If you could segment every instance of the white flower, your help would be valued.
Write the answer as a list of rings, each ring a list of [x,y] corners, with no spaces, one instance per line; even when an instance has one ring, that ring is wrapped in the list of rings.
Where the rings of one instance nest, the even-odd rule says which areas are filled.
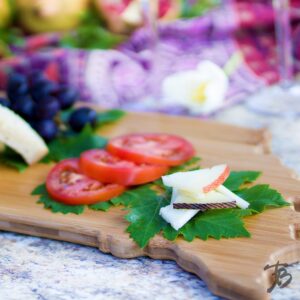
[[[162,92],[164,100],[169,103],[182,105],[188,108],[191,112],[207,114],[221,107],[225,97],[228,87],[228,78],[224,71],[217,65],[210,61],[203,61],[193,70],[178,72],[165,78],[162,85]]]

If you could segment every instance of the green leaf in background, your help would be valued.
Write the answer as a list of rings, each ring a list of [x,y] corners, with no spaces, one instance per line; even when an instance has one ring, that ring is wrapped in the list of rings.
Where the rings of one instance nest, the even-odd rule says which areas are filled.
[[[86,126],[80,133],[72,136],[62,137],[57,138],[48,144],[49,150],[49,154],[41,162],[48,163],[52,161],[57,162],[66,158],[79,157],[82,152],[90,149],[97,148],[104,148],[107,143],[107,139],[95,134],[90,126]]]
[[[104,28],[96,25],[84,25],[79,27],[75,30],[69,33],[66,33],[60,41],[60,46],[70,48],[91,49],[110,49],[114,48],[120,44],[125,41],[125,37],[119,34],[112,33]]]
[[[107,211],[113,206],[111,202],[110,201],[106,201],[104,202],[100,202],[90,205],[88,205],[89,208],[96,211],[100,210],[101,211]]]
[[[80,26],[93,26],[91,25],[98,26],[104,26],[105,24],[104,20],[99,18],[100,17],[96,10],[95,9],[91,9],[83,13],[79,27]]]
[[[79,26],[73,31],[67,33],[61,38],[60,45],[63,47],[73,48],[90,49],[109,49],[114,48],[126,40],[127,37],[119,34],[113,33],[105,29],[105,25],[103,21],[99,17],[95,9],[91,9],[84,14],[84,15]]]
[[[10,148],[6,146],[3,152],[0,152],[0,163],[2,163],[21,172],[22,172],[28,168],[28,165],[20,155]]]
[[[192,18],[200,16],[207,12],[209,10],[215,7],[221,3],[221,1],[219,0],[184,0],[186,1],[181,1],[181,17],[184,18]]]
[[[56,201],[51,198],[48,193],[45,184],[42,184],[37,187],[32,191],[32,195],[39,195],[40,199],[36,202],[38,203],[42,203],[44,206],[44,208],[50,209],[52,212],[57,213],[59,212],[63,214],[73,213],[78,215],[83,213],[84,211],[84,205],[67,205]]]
[[[126,113],[122,110],[116,109],[111,109],[113,110],[109,110],[97,113],[97,127],[99,127],[103,125],[117,121],[123,117]]]
[[[59,112],[59,118],[62,123],[66,125],[66,123],[67,125],[70,117],[70,116],[75,110],[74,108],[70,108]]]
[[[253,210],[257,213],[259,213],[263,212],[266,208],[277,207],[289,206],[290,204],[284,200],[284,199],[280,193],[275,190],[270,188],[269,185],[257,185],[250,188],[244,189],[238,192],[236,194],[251,204],[249,206],[248,208]]]
[[[257,171],[241,171],[235,172],[237,171],[231,171],[229,176],[223,185],[232,191],[237,191],[243,184],[250,183],[254,182],[261,174],[261,172]]]
[[[11,45],[16,46],[22,46],[25,42],[25,40],[22,32],[19,28],[13,27],[7,27],[9,28],[4,28],[0,29],[0,56],[8,57],[13,55],[10,48]]]
[[[42,185],[38,185],[31,193],[31,195],[40,195],[47,194],[46,185],[44,184],[40,184]]]

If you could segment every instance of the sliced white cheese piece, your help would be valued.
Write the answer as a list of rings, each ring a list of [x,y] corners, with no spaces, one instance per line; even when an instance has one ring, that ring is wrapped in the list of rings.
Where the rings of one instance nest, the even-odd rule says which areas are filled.
[[[197,203],[197,199],[194,199],[190,197],[183,193],[179,193],[176,189],[173,189],[171,204],[167,206],[160,209],[160,214],[165,221],[169,223],[176,230],[178,230],[199,212],[199,210],[179,209],[174,209],[173,207],[173,203]]]
[[[38,161],[48,153],[48,149],[47,146],[43,140],[32,128],[26,121],[16,114],[11,110],[1,105],[0,106],[0,142],[2,142],[20,154],[28,164],[32,164]]]
[[[173,203],[220,203],[232,201],[230,198],[216,191],[212,191],[208,193],[201,197],[197,194],[191,194],[191,193],[175,189],[173,189],[171,204],[165,207],[161,208],[160,215],[176,230],[180,229],[183,226],[192,218],[199,212],[199,210],[183,209],[173,209]]]
[[[243,209],[246,209],[249,205],[249,203],[243,199],[232,192],[224,186],[222,185],[220,185],[216,190],[226,196],[230,198],[235,201],[237,206]]]
[[[172,204],[169,205],[160,209],[160,214],[163,219],[167,222],[176,230],[178,230],[183,226],[192,218],[198,213],[198,210],[184,209],[174,209]]]
[[[180,190],[184,190],[193,193],[204,193],[207,188],[212,190],[224,182],[229,173],[229,170],[227,166],[223,164],[224,165],[218,165],[211,168],[204,169],[185,172],[178,172],[170,175],[162,176],[163,183],[167,186],[175,188]],[[206,191],[209,192],[209,190]]]
[[[203,197],[198,198],[198,202],[196,203],[204,203],[202,204],[211,203],[222,203],[234,201],[235,200],[231,198],[226,195],[223,194],[217,191],[212,191],[203,195],[205,196]]]
[[[233,201],[233,199],[215,190],[204,194],[195,193],[191,193],[183,190],[173,189],[174,193],[173,191],[171,202],[172,202],[173,198],[179,194],[186,197],[193,198],[189,200],[192,202],[190,203],[203,203],[201,204],[210,203],[221,203]]]

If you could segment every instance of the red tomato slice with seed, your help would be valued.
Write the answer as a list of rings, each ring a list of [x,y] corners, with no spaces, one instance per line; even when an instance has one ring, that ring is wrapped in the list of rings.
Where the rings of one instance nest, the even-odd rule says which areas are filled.
[[[100,181],[104,183],[115,183],[128,186],[131,185],[137,185],[147,183],[158,179],[168,171],[168,167],[161,165],[139,164],[126,160],[124,160],[104,150],[96,149],[83,152],[80,157],[80,167],[83,173],[89,177]]]
[[[176,166],[185,162],[195,155],[194,147],[185,139],[175,135],[150,133],[148,134],[130,134],[111,139],[107,146],[107,151],[121,158],[138,163],[145,163],[172,166]]]
[[[74,205],[91,204],[102,201],[107,201],[121,194],[125,189],[125,187],[117,184],[105,184],[93,179],[92,179],[81,173],[79,166],[79,159],[66,159],[55,165],[48,175],[46,181],[46,187],[49,194],[54,200],[70,205]]]

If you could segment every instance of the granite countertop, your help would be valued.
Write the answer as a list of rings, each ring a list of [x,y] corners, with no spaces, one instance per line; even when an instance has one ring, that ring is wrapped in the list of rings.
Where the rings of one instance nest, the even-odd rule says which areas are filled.
[[[22,299],[31,300],[45,299],[50,300],[85,299],[128,299],[162,299],[166,300],[201,299],[211,300],[220,298],[211,294],[202,280],[178,267],[175,262],[154,260],[148,258],[126,259],[119,259],[107,254],[101,253],[98,249],[67,243],[9,233],[1,232],[0,237],[0,300],[18,300]],[[236,106],[216,115],[215,119],[223,122],[257,128],[266,126],[273,134],[272,148],[274,152],[280,157],[284,164],[292,168],[300,175],[300,121],[286,121],[275,118],[263,118],[249,112],[242,106]],[[287,300],[300,299],[300,265],[295,265],[289,270],[293,277],[293,281],[289,286],[283,289],[277,289],[272,292],[272,299],[282,299]]]

